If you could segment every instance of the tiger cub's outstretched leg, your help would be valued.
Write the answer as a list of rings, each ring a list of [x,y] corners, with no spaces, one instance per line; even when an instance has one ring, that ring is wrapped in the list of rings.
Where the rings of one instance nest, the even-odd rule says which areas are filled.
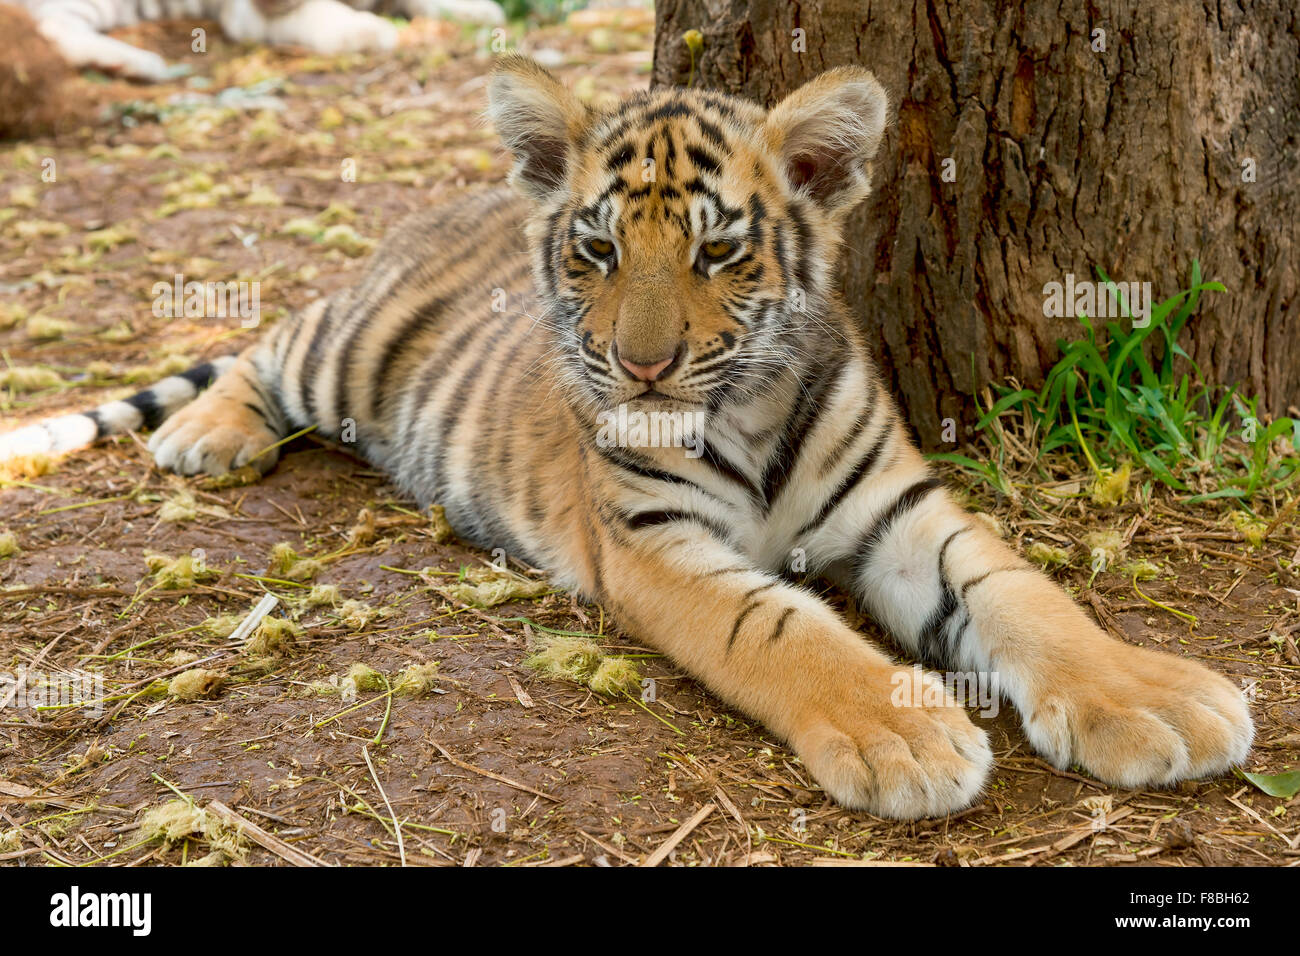
[[[974,671],[991,679],[1018,708],[1029,743],[1062,769],[1077,763],[1103,781],[1126,787],[1167,784],[1222,772],[1246,759],[1254,730],[1243,695],[1230,681],[1199,664],[1172,654],[1132,646],[1105,635],[1061,588],[1007,547],[988,526],[953,503],[917,452],[907,445],[895,463],[843,509],[836,532],[854,592],[909,650],[928,662],[953,671]]]
[[[208,389],[167,419],[151,437],[148,446],[159,466],[186,475],[202,473],[216,475],[250,464],[264,474],[278,461],[279,449],[269,448],[288,433],[288,420],[274,397],[269,377],[271,352],[266,343],[258,343],[239,355],[233,364]]]
[[[840,804],[884,816],[910,819],[942,815],[965,808],[979,795],[993,759],[984,735],[932,675],[896,664],[864,640],[814,594],[752,564],[702,523],[682,517],[660,522],[667,512],[649,512],[603,526],[595,557],[600,573],[595,590],[625,629],[668,655],[726,700],[756,718],[790,744],[819,784]],[[918,681],[930,689],[925,706],[895,707],[896,688]]]

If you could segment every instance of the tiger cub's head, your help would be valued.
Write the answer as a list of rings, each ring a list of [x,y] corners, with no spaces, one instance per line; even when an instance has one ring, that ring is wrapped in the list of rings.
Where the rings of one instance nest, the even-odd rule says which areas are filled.
[[[545,326],[555,331],[564,380],[586,401],[605,407],[631,402],[675,402],[718,409],[730,399],[761,392],[765,382],[809,357],[814,338],[825,335],[824,313],[845,216],[870,192],[870,161],[881,141],[887,115],[885,91],[868,71],[841,67],[810,82],[768,111],[743,99],[710,92],[667,88],[633,96],[607,112],[589,108],[536,63],[520,55],[499,58],[489,88],[489,116],[516,159],[511,182],[538,205],[529,227],[536,277],[546,302]]]

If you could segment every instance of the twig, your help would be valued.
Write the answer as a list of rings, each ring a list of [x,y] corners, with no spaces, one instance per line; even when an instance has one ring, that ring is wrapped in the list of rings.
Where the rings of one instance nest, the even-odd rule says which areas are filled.
[[[684,823],[640,865],[644,867],[656,867],[667,857],[676,846],[708,817],[717,807],[711,802],[704,805],[700,810]]]
[[[513,788],[528,792],[552,802],[560,802],[558,798],[507,777],[485,769],[474,766],[455,757],[451,754],[437,742],[429,738],[425,738],[451,763],[462,769],[496,780]]]
[[[242,834],[293,865],[301,867],[324,867],[327,863],[303,851],[297,849],[264,830],[259,826],[240,815],[220,801],[213,800],[203,809],[214,814],[235,828]]]
[[[401,822],[397,818],[387,795],[379,780],[368,752],[368,747],[362,746],[362,753],[372,778],[388,809],[394,827],[402,868],[407,866]]]

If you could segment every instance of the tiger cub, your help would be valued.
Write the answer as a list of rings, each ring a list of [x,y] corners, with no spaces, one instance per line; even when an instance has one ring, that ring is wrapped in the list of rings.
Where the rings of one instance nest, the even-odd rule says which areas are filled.
[[[788,572],[805,569],[839,583],[884,624],[904,651],[938,668],[992,675],[1019,712],[1028,741],[1058,768],[1077,765],[1111,784],[1137,788],[1222,772],[1245,759],[1254,735],[1249,710],[1232,683],[1195,662],[1110,639],[1061,590],[952,499],[906,436],[900,412],[835,289],[835,265],[846,215],[866,197],[887,114],[886,93],[868,71],[844,67],[818,77],[768,111],[742,99],[699,90],[661,89],[634,96],[606,113],[589,108],[528,58],[502,56],[489,82],[489,115],[515,158],[511,181],[523,198],[496,188],[417,215],[389,234],[358,284],[309,307],[238,357],[203,394],[169,417],[148,443],[159,465],[189,475],[275,461],[257,452],[308,424],[333,437],[354,432],[358,450],[422,503],[440,502],[460,535],[548,570],[555,582],[605,606],[623,627],[787,741],[825,791],[842,805],[900,819],[957,812],[977,798],[994,761],[987,740],[937,675],[897,665]],[[164,415],[204,382],[175,380],[157,392],[79,418],[82,438]],[[76,421],[33,426],[53,442],[75,440]]]
[[[224,32],[231,40],[302,47],[323,54],[390,50],[397,45],[397,27],[369,10],[378,9],[408,16],[440,17],[487,25],[504,23],[503,9],[492,0],[258,0],[17,0],[34,17],[41,32],[73,67],[92,67],[145,81],[159,82],[178,74],[161,56],[105,35],[106,31],[144,21],[183,18],[205,18],[219,21]]]

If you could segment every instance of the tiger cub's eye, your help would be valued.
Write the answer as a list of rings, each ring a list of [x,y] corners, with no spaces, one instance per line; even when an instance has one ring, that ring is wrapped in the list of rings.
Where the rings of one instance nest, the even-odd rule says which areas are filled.
[[[729,240],[715,240],[704,244],[701,248],[702,253],[707,259],[714,260],[723,259],[732,253],[736,247],[735,243]]]
[[[594,255],[602,258],[610,256],[614,250],[613,244],[606,239],[588,239],[586,244],[589,252]]]

